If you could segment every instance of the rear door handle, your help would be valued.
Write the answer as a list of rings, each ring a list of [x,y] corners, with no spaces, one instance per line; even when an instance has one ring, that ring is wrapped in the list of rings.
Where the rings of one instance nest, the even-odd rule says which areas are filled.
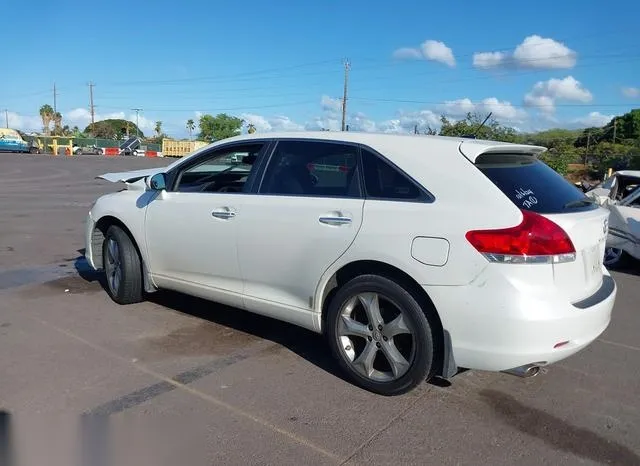
[[[212,212],[212,216],[217,218],[224,219],[230,219],[236,216],[236,212],[233,210],[229,208],[222,208],[224,209],[219,209],[215,210]]]
[[[320,217],[318,222],[325,224],[334,226],[338,226],[351,224],[352,220],[351,218],[347,217]]]

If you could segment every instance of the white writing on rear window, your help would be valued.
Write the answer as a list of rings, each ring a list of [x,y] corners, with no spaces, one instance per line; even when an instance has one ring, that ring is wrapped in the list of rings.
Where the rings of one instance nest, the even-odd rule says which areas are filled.
[[[534,205],[538,203],[538,201],[534,194],[534,192],[530,189],[518,188],[515,195],[518,200],[522,202],[522,206],[528,209]]]

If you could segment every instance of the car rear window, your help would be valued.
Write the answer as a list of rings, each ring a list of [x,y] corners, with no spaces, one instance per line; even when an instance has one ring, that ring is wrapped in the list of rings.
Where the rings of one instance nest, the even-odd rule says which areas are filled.
[[[476,160],[475,165],[481,171],[515,204],[520,208],[543,214],[564,213],[596,209],[597,205],[580,190],[547,165],[534,156],[514,154],[482,154]]]

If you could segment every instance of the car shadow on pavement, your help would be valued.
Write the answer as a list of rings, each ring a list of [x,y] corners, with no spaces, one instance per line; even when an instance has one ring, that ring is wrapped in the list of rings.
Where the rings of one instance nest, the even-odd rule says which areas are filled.
[[[273,342],[285,348],[332,375],[350,384],[348,380],[333,357],[329,346],[323,336],[298,326],[282,321],[185,294],[167,290],[160,290],[146,296],[147,301],[202,320]],[[85,250],[81,249],[77,251],[80,255],[74,261],[74,267],[79,276],[84,280],[92,283],[97,281],[106,293],[107,285],[103,272],[97,272],[90,267],[84,256]],[[450,387],[451,381],[435,376],[428,384],[443,388]],[[464,368],[459,371],[464,373]]]
[[[271,341],[291,351],[311,363],[329,373],[345,381],[345,379],[331,354],[330,348],[322,336],[298,326],[275,319],[188,295],[171,291],[161,290],[146,296],[148,301],[197,318],[266,340]]]
[[[574,426],[561,419],[536,408],[524,404],[510,395],[491,389],[485,389],[480,392],[481,400],[492,408],[493,412],[506,423],[523,433],[541,440],[556,450],[566,452],[597,463],[623,465],[640,465],[640,457],[629,448],[613,440],[601,436],[587,429]]]

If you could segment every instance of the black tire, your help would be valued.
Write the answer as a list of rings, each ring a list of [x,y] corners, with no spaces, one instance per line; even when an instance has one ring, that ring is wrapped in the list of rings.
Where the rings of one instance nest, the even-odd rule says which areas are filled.
[[[387,396],[392,396],[407,393],[431,377],[435,351],[432,327],[417,299],[399,283],[378,275],[361,275],[351,280],[340,288],[332,299],[327,310],[326,329],[326,335],[333,354],[347,378],[356,385],[371,392]],[[407,322],[414,330],[412,350],[412,357],[408,359],[409,367],[404,374],[394,380],[386,381],[377,381],[363,375],[356,369],[347,355],[339,334],[339,322],[342,311],[349,301],[362,293],[376,293],[386,301],[391,302],[400,309]],[[381,336],[381,332],[377,332],[377,338],[386,338]],[[363,337],[362,341],[367,344]],[[376,343],[380,349],[380,344]]]
[[[117,303],[123,305],[137,303],[143,300],[143,283],[141,261],[137,250],[132,240],[129,236],[123,229],[116,225],[112,225],[107,230],[103,244],[103,266],[105,274],[107,291],[111,298]],[[111,274],[109,256],[109,241],[113,241],[117,246],[116,254],[120,268],[120,279],[116,285],[110,278]]]
[[[630,257],[625,251],[620,250],[616,248],[607,248],[607,250],[611,249],[616,251],[617,257],[607,260],[607,256],[605,252],[605,260],[604,264],[607,269],[615,270],[624,268],[628,266]]]

